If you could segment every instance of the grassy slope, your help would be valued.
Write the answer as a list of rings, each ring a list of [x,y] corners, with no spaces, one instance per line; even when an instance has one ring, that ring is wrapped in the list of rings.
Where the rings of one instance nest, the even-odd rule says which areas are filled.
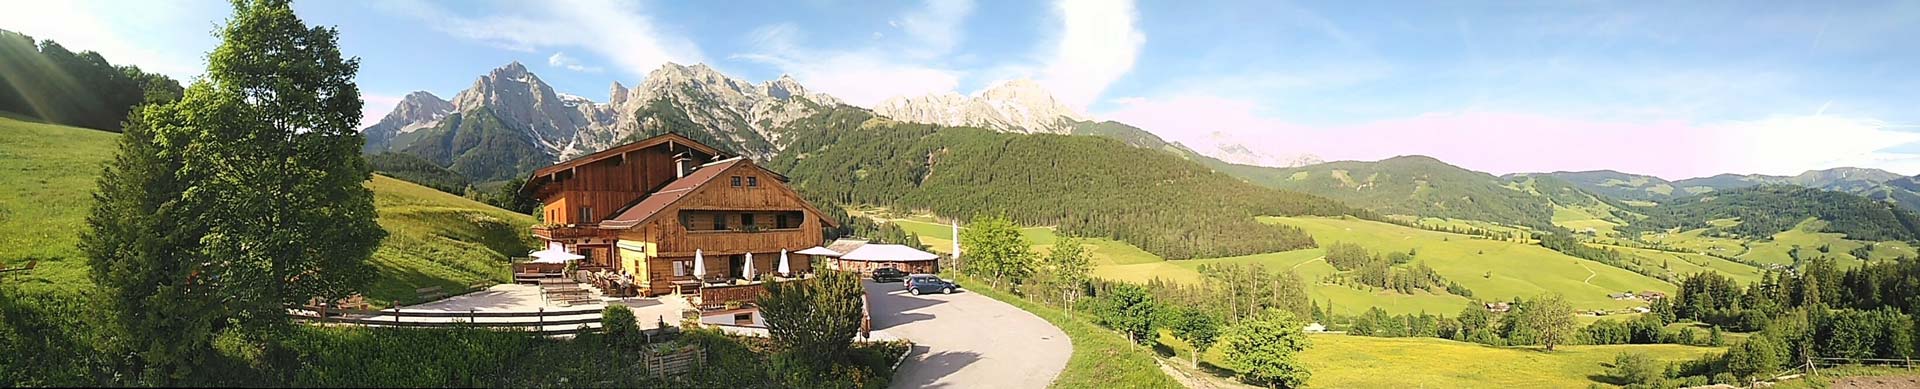
[[[84,257],[77,250],[77,232],[84,229],[87,210],[101,164],[111,158],[116,148],[114,133],[81,128],[21,121],[0,116],[0,232],[0,266],[11,267],[23,266],[26,257],[39,258],[40,262],[35,270],[23,276],[8,275],[8,283],[16,283],[27,290],[76,290],[89,284]]]
[[[85,228],[85,217],[99,166],[114,155],[116,134],[80,128],[33,123],[0,117],[0,165],[9,167],[0,171],[0,232],[0,261],[9,268],[28,255],[42,259],[39,267],[30,274],[8,279],[28,290],[74,290],[89,285],[84,257],[76,249],[77,233]],[[506,281],[508,255],[524,253],[532,244],[526,228],[533,223],[532,218],[399,180],[378,176],[367,185],[374,190],[381,224],[390,233],[371,261],[380,270],[368,297],[380,302],[414,298],[413,288],[436,285],[450,291],[463,290],[467,284],[482,280]]]
[[[1661,362],[1687,360],[1723,351],[1719,348],[1659,344],[1654,345],[1560,346],[1550,353],[1536,347],[1496,347],[1431,338],[1383,338],[1326,334],[1308,335],[1312,346],[1301,354],[1312,376],[1308,383],[1311,387],[1336,388],[1430,388],[1479,387],[1572,388],[1605,383],[1594,378],[1601,378],[1617,354],[1623,352],[1642,352]],[[1191,347],[1169,336],[1160,339],[1176,352],[1176,358],[1184,360],[1190,356]],[[1215,348],[1202,357],[1202,362],[1218,364],[1221,359],[1220,348]]]
[[[1178,282],[1196,282],[1200,280],[1199,266],[1205,264],[1259,264],[1270,270],[1293,269],[1308,283],[1310,298],[1324,303],[1331,301],[1335,311],[1346,314],[1360,314],[1375,305],[1394,313],[1456,313],[1469,302],[1460,296],[1424,294],[1405,295],[1394,293],[1364,291],[1344,286],[1316,284],[1318,279],[1334,273],[1334,269],[1322,259],[1322,250],[1314,249],[1259,254],[1235,257],[1168,261],[1123,242],[1098,238],[1084,240],[1094,260],[1094,277],[1142,283],[1157,277]],[[920,241],[943,253],[950,245],[950,226],[919,219],[887,219],[900,225],[909,232],[920,236]],[[1021,228],[1022,235],[1040,251],[1050,250],[1057,239],[1051,230],[1043,227]]]
[[[1639,305],[1634,301],[1614,301],[1605,294],[1628,290],[1659,290],[1673,293],[1675,286],[1662,281],[1596,262],[1575,258],[1534,245],[1472,238],[1466,236],[1417,229],[1382,223],[1349,219],[1319,218],[1262,218],[1266,222],[1290,225],[1305,229],[1320,243],[1353,242],[1376,252],[1418,250],[1417,260],[1424,261],[1441,275],[1472,290],[1477,298],[1502,300],[1551,292],[1561,293],[1578,309],[1616,309]]]
[[[1771,240],[1747,242],[1734,239],[1706,236],[1707,229],[1660,233],[1650,233],[1643,236],[1644,240],[1666,244],[1693,251],[1710,252],[1735,256],[1743,260],[1764,264],[1792,265],[1793,261],[1789,253],[1795,245],[1800,246],[1807,258],[1824,255],[1839,258],[1838,264],[1844,267],[1856,266],[1861,263],[1848,252],[1869,242],[1849,240],[1841,233],[1818,232],[1825,227],[1825,222],[1815,219],[1807,219],[1790,230],[1775,234]],[[1875,242],[1875,247],[1870,256],[1877,260],[1916,255],[1916,249],[1903,241]],[[1719,227],[1734,224],[1735,220],[1718,220],[1713,223]],[[1830,245],[1830,253],[1820,253],[1816,249],[1823,245]]]

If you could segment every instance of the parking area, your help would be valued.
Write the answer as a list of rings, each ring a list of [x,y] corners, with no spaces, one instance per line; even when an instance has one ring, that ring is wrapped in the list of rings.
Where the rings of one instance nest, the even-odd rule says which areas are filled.
[[[1016,307],[963,289],[953,294],[909,295],[898,282],[878,283],[868,280],[867,287],[874,329],[916,343],[895,375],[892,386],[899,388],[945,387],[964,388],[1045,388],[1063,370],[1072,350],[1071,342],[1064,333],[1044,320]]]

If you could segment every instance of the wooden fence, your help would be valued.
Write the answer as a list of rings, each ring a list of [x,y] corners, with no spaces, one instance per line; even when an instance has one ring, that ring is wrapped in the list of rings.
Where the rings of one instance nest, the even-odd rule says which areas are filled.
[[[542,308],[536,311],[490,312],[471,310],[466,312],[446,311],[367,310],[345,309],[333,309],[325,307],[306,307],[304,311],[289,311],[289,315],[297,320],[318,323],[334,323],[386,327],[451,328],[458,327],[481,328],[528,328],[542,335],[574,335],[584,332],[598,331],[601,320],[601,309],[585,309],[549,311]],[[448,320],[407,320],[411,318],[435,318]],[[569,326],[563,329],[547,330],[548,326]]]

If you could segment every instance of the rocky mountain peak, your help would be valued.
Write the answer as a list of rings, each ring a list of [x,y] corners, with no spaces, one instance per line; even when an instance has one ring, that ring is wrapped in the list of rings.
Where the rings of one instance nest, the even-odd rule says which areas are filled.
[[[1072,132],[1072,122],[1088,120],[1083,116],[1061,103],[1039,83],[1029,80],[1020,79],[1001,82],[973,96],[963,96],[952,93],[933,94],[917,97],[892,97],[873,108],[876,113],[899,120],[953,126],[973,126],[1008,132],[1065,134]]]
[[[615,106],[621,106],[626,102],[628,95],[628,91],[626,87],[618,81],[614,81],[611,85],[608,104]]]

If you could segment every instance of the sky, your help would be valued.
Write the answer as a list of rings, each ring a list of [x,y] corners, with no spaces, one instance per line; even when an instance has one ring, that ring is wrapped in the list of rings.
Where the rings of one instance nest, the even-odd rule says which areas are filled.
[[[735,77],[758,82],[789,74],[808,87],[866,107],[892,96],[977,92],[1003,80],[1036,79],[1069,106],[1095,119],[1123,121],[1205,152],[1242,145],[1273,164],[1301,159],[1370,160],[1418,153],[1491,174],[1609,169],[1676,179],[1726,173],[1796,174],[1805,170],[1845,166],[1874,167],[1920,175],[1920,72],[1920,1],[1769,2],[1765,1],[1614,2],[1350,1],[1346,2],[1057,0],[1051,1],[557,1],[472,1],[308,1],[295,4],[306,23],[338,27],[344,54],[362,59],[359,80],[372,124],[408,92],[423,89],[448,99],[490,69],[518,60],[561,91],[604,102],[612,82],[634,85],[663,63],[704,63]],[[188,81],[200,73],[229,7],[218,0],[100,1],[0,0],[0,26]]]

